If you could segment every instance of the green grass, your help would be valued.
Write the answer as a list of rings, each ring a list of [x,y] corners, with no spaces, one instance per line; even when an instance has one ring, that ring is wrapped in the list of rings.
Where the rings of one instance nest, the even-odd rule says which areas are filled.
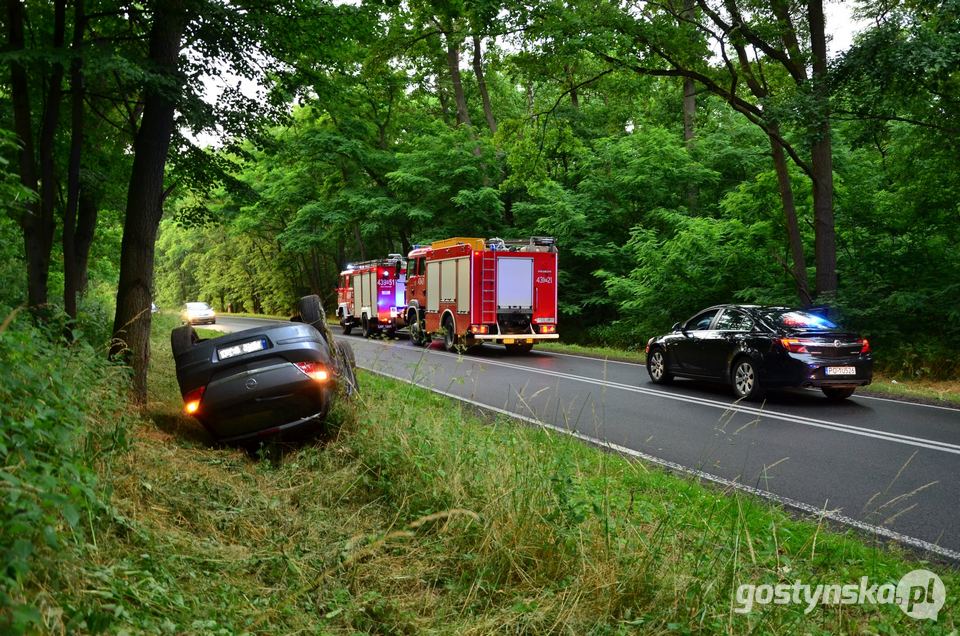
[[[27,587],[42,608],[46,632],[93,631],[164,633],[590,634],[663,633],[946,633],[957,628],[960,575],[950,568],[924,563],[900,550],[811,521],[802,521],[753,497],[730,493],[586,446],[569,437],[499,417],[482,419],[457,402],[407,384],[363,373],[359,400],[335,407],[328,435],[300,445],[273,444],[254,455],[235,449],[212,447],[200,426],[183,415],[167,338],[173,319],[156,320],[149,405],[128,433],[129,445],[104,457],[97,467],[110,512],[90,522],[91,534],[61,556],[60,567]],[[894,606],[818,608],[805,616],[802,607],[771,605],[744,615],[733,612],[734,591],[739,583],[850,583],[865,575],[879,583],[891,582],[920,565],[940,573],[949,595],[938,623],[913,621]]]
[[[918,399],[928,403],[960,406],[960,380],[907,380],[889,377],[883,374],[875,374],[871,385],[865,388],[864,393],[893,398]]]
[[[643,350],[635,351],[602,346],[593,346],[573,344],[551,341],[536,344],[536,349],[552,352],[576,355],[644,364],[646,359]]]

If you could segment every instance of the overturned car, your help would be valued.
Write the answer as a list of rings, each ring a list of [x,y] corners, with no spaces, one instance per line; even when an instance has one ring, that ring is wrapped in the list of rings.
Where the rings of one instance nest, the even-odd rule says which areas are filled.
[[[289,322],[257,327],[206,340],[200,339],[191,325],[185,325],[171,331],[171,343],[185,411],[197,419],[219,441],[225,443],[252,441],[296,429],[320,428],[338,393],[351,396],[357,389],[354,354],[348,343],[334,340],[326,324],[324,312],[317,296],[306,296],[299,301],[297,314]]]

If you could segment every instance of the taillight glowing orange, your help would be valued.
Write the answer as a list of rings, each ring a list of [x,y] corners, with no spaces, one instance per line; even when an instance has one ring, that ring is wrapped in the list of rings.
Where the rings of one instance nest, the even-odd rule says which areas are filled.
[[[556,326],[554,325],[541,325],[540,328],[540,332],[543,333],[555,333],[556,331]]]
[[[298,369],[313,380],[319,382],[326,382],[329,378],[329,372],[320,365],[319,363],[311,361],[299,362],[295,363]]]
[[[489,325],[484,325],[475,324],[471,326],[470,331],[475,334],[489,334]]]
[[[187,414],[192,415],[196,414],[198,412],[205,389],[205,387],[201,387],[192,391],[191,391],[184,396],[184,410]]]

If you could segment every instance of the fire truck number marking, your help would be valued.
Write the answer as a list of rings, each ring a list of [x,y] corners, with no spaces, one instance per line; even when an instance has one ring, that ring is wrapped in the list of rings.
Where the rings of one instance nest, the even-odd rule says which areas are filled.
[[[379,280],[378,281],[378,286],[383,287],[392,287],[394,283],[393,279],[381,279]]]
[[[539,284],[552,284],[553,282],[553,277],[551,276],[538,276],[535,281]]]

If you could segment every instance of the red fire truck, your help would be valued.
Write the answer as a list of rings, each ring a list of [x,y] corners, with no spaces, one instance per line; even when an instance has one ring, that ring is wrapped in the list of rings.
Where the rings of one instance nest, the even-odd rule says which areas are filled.
[[[557,291],[558,254],[554,238],[534,237],[524,241],[456,237],[416,248],[407,255],[406,312],[396,324],[408,325],[412,341],[421,346],[429,344],[434,336],[442,337],[447,350],[469,347],[485,342],[500,342],[513,352],[528,352],[538,340],[558,339],[557,327],[558,309]]]
[[[405,285],[406,263],[401,254],[390,254],[386,259],[372,260],[349,265],[340,274],[340,283],[337,289],[338,299],[337,315],[344,334],[349,335],[354,326],[360,326],[366,338],[385,330],[391,336],[397,326],[401,326],[406,314]]]

